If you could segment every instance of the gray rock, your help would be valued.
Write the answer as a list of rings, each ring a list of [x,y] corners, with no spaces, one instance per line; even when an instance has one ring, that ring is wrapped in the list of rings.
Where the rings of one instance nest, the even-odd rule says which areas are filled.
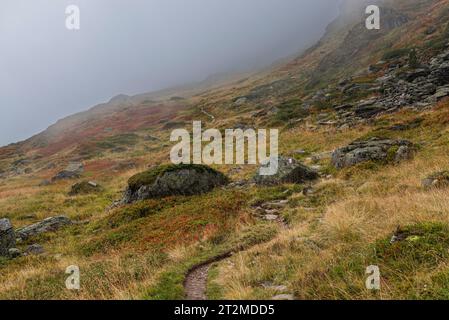
[[[268,214],[264,216],[264,219],[268,221],[274,221],[278,219],[280,217],[277,215],[272,214]]]
[[[335,150],[332,156],[332,164],[339,169],[352,166],[362,162],[371,161],[379,162],[380,161],[394,162],[396,163],[409,158],[413,155],[414,149],[413,144],[406,140],[393,140],[387,139],[374,138],[364,141],[357,141],[352,143],[345,147]]]
[[[43,186],[47,186],[51,184],[52,183],[48,180],[44,180],[40,182],[38,186],[42,187]]]
[[[136,201],[154,198],[158,198],[176,195],[183,195],[187,196],[206,193],[210,191],[216,187],[228,184],[228,178],[221,173],[206,166],[198,165],[179,165],[177,166],[171,166],[163,170],[148,184],[143,183],[136,186],[130,184],[125,193],[122,203],[131,203]],[[157,168],[149,170],[157,170]],[[130,181],[134,178],[132,177]]]
[[[279,157],[278,164],[278,170],[277,174],[269,176],[265,176],[260,174],[260,168],[253,179],[256,184],[263,185],[273,185],[285,183],[294,183],[299,184],[314,180],[318,178],[319,176],[317,172],[291,158]],[[266,167],[266,165],[262,165],[262,167]]]
[[[277,285],[270,283],[263,283],[262,286],[266,289],[276,291],[281,293],[287,291],[288,289],[288,287],[284,285]]]
[[[444,87],[439,87],[434,95],[434,97],[437,101],[445,97],[449,96],[449,86],[442,86]]]
[[[449,171],[444,171],[440,172],[434,173],[422,180],[422,184],[423,188],[427,189],[438,188],[442,188],[449,187]]]
[[[45,251],[43,247],[41,245],[37,244],[31,244],[33,245],[29,245],[25,251],[25,254],[30,255],[39,255],[44,253]]]
[[[15,247],[15,239],[16,239],[14,230],[11,224],[9,219],[3,218],[4,219],[0,219],[0,256],[8,256],[9,252],[9,248],[10,249]]]
[[[11,258],[16,258],[22,255],[22,252],[17,248],[10,248],[8,251],[8,256]]]
[[[48,232],[52,232],[57,230],[64,226],[72,224],[72,221],[68,218],[64,216],[57,216],[55,217],[51,217],[47,218],[42,221],[20,229],[16,231],[18,238],[24,240],[42,233]]]
[[[279,294],[281,295],[277,295],[271,298],[271,300],[295,300],[295,299],[294,295],[290,294]]]
[[[72,162],[62,171],[61,171],[55,175],[52,179],[52,181],[55,181],[67,179],[73,179],[80,178],[81,175],[84,171],[84,167],[82,163],[78,162]]]
[[[248,99],[245,97],[241,97],[237,99],[236,99],[234,103],[235,106],[241,106],[245,104],[246,102],[247,104]]]

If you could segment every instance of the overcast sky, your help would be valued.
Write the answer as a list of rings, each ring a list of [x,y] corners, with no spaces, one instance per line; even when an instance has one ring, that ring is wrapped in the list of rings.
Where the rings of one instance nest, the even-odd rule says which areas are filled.
[[[294,53],[317,40],[326,26],[337,14],[337,0],[0,0],[0,145],[24,139],[46,128],[60,118],[88,108],[121,93],[132,95],[201,80],[212,74],[237,70],[257,68]],[[81,30],[70,31],[65,28],[65,8],[71,4],[78,5],[81,12]]]

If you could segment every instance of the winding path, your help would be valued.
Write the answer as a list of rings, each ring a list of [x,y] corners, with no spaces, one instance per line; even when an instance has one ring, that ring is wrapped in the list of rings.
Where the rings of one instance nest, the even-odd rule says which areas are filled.
[[[206,295],[208,276],[210,267],[213,263],[221,261],[228,258],[234,253],[231,251],[216,257],[193,267],[187,274],[184,281],[184,287],[185,295],[187,300],[208,300]],[[277,218],[271,221],[278,223],[283,229],[287,229],[288,226],[283,219],[278,216]]]
[[[193,269],[187,276],[185,280],[184,286],[187,300],[206,300],[206,290],[207,286],[208,272],[212,264],[207,264]]]

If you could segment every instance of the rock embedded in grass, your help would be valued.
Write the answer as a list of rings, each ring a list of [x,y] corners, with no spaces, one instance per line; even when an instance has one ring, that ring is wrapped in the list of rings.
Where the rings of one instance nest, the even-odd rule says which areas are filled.
[[[278,170],[276,174],[270,176],[266,175],[266,176],[260,174],[260,168],[253,179],[256,184],[263,185],[277,185],[285,183],[292,183],[299,184],[314,180],[318,178],[319,176],[317,172],[306,166],[291,158],[279,157],[278,166]]]
[[[180,195],[188,196],[205,193],[210,191],[216,187],[224,185],[228,183],[228,178],[222,173],[204,165],[197,165],[181,164],[179,165],[162,165],[132,176],[128,181],[128,186],[122,201],[124,203],[132,203],[136,201],[154,198],[160,198],[169,196]]]
[[[82,163],[78,162],[72,162],[63,170],[58,173],[53,177],[51,178],[52,182],[60,180],[80,178],[82,173],[84,172],[84,166]]]
[[[97,184],[96,182],[90,181],[83,181],[72,185],[69,195],[72,196],[83,194],[87,194],[99,192],[102,190],[102,187]]]
[[[9,219],[3,218],[4,219],[0,219],[0,256],[8,256],[9,254],[9,249],[14,248],[15,244],[15,233],[12,225]]]
[[[39,255],[44,253],[45,251],[43,247],[41,245],[37,244],[31,244],[33,245],[29,245],[25,251],[25,254],[28,255]]]
[[[31,237],[42,233],[55,231],[59,229],[64,226],[72,224],[72,221],[68,218],[64,216],[58,216],[52,217],[47,218],[42,221],[28,226],[17,230],[16,232],[19,239],[25,240]]]
[[[423,178],[422,184],[423,188],[427,189],[436,188],[442,188],[449,187],[449,171],[442,171],[440,172],[434,173],[424,179]]]
[[[18,248],[10,248],[8,251],[8,256],[12,259],[19,257],[23,254],[22,253]]]
[[[350,167],[363,162],[371,161],[375,162],[396,163],[412,158],[415,149],[414,144],[407,140],[401,140],[383,139],[375,137],[364,141],[357,141],[353,142],[347,146],[336,150],[332,155],[332,163],[336,168],[341,169],[346,167]]]

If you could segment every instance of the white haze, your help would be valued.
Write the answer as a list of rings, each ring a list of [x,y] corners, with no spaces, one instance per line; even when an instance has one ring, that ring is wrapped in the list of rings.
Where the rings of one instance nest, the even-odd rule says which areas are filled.
[[[60,118],[82,110],[122,93],[131,95],[202,80],[213,74],[252,70],[267,65],[280,58],[299,52],[320,38],[328,23],[338,15],[338,0],[1,0],[0,8],[0,145],[24,139],[44,129]],[[79,5],[81,12],[81,31],[68,31],[65,27],[65,7],[71,4]]]

